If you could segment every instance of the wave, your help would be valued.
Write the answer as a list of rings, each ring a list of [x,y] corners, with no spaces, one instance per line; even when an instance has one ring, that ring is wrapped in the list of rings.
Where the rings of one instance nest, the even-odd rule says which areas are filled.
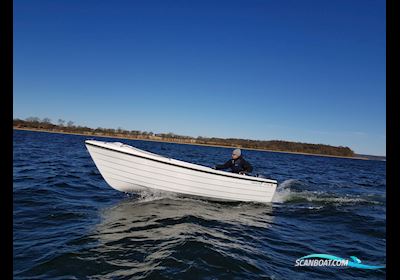
[[[299,180],[295,179],[288,179],[279,184],[273,199],[272,202],[276,204],[285,204],[289,203],[293,204],[296,203],[298,204],[303,203],[318,205],[310,208],[319,208],[320,205],[339,205],[364,204],[385,205],[385,197],[383,196],[367,194],[367,195],[342,194],[332,193],[325,191],[315,191],[305,190],[308,186]],[[171,192],[165,192],[149,189],[133,194],[127,194],[127,196],[136,198],[136,203],[146,203],[165,199],[178,200],[204,201],[205,199],[182,196]],[[226,202],[229,204],[241,204],[243,203]],[[212,203],[216,201],[208,201]],[[224,204],[224,202],[218,202]]]
[[[142,203],[149,202],[166,199],[177,199],[178,195],[174,193],[170,192],[164,192],[151,189],[147,189],[137,193],[127,194],[127,196],[132,197],[134,196],[137,200],[137,203]]]
[[[370,204],[383,205],[385,198],[381,196],[368,194],[369,195],[352,195],[348,194],[344,195],[340,195],[323,191],[297,190],[296,186],[297,187],[302,184],[299,180],[293,179],[286,180],[279,185],[274,196],[273,201],[275,203],[302,203],[329,204]]]

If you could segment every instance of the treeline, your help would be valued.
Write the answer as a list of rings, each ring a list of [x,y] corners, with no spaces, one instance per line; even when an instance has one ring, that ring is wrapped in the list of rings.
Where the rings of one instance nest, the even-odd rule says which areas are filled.
[[[45,130],[49,131],[75,133],[90,135],[105,136],[114,136],[135,139],[168,141],[171,142],[184,143],[228,146],[244,148],[250,148],[280,151],[328,155],[339,156],[354,157],[355,153],[348,147],[339,146],[339,147],[321,144],[313,144],[305,143],[274,140],[269,141],[231,138],[200,137],[194,138],[194,137],[178,135],[173,133],[157,133],[135,130],[126,130],[121,128],[115,129],[103,128],[99,127],[94,129],[89,127],[76,125],[71,121],[66,121],[62,119],[58,119],[56,125],[48,118],[40,119],[36,117],[31,117],[24,120],[18,119],[14,119],[13,124],[14,128]]]

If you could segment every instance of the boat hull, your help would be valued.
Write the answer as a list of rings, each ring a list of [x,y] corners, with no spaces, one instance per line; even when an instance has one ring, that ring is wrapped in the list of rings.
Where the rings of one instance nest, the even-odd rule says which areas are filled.
[[[171,192],[192,197],[200,197],[213,200],[230,201],[240,201],[271,202],[277,186],[277,182],[273,180],[265,179],[215,170],[210,168],[164,157],[141,150],[135,148],[121,143],[111,143],[92,140],[87,140],[85,144],[93,160],[99,171],[107,183],[113,188],[119,191],[126,192],[140,192],[146,190],[152,190],[164,192]]]

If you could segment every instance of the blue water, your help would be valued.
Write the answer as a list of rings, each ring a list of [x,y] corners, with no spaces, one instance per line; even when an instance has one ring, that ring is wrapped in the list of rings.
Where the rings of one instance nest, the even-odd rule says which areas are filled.
[[[155,153],[178,159],[208,166],[224,162],[230,155],[230,149],[187,145],[22,131],[14,131],[13,239],[14,279],[365,279],[385,279],[387,270],[365,270],[347,267],[295,267],[296,259],[309,254],[329,254],[348,259],[354,255],[366,265],[384,265],[386,261],[386,162],[370,161],[243,150],[245,158],[252,163],[256,172],[278,180],[279,186],[273,204],[243,203],[224,203],[165,195],[130,195],[119,192],[109,187],[97,170],[84,145],[86,139],[122,142]]]

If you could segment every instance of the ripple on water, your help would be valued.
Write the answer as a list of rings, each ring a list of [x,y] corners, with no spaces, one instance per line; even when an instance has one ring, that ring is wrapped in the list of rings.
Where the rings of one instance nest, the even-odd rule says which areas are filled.
[[[13,236],[14,244],[14,279],[249,279],[362,279],[367,278],[382,279],[386,277],[385,270],[367,271],[329,268],[293,267],[297,258],[313,253],[325,253],[347,258],[355,255],[366,264],[384,264],[386,260],[386,195],[386,162],[359,161],[243,150],[247,157],[261,174],[270,174],[280,183],[272,204],[244,203],[219,203],[162,193],[144,193],[127,195],[116,191],[109,187],[93,163],[84,145],[85,136],[14,131]],[[230,149],[211,147],[127,140],[118,141],[177,159],[208,165],[222,162],[230,153]],[[102,137],[102,141],[116,141]]]

